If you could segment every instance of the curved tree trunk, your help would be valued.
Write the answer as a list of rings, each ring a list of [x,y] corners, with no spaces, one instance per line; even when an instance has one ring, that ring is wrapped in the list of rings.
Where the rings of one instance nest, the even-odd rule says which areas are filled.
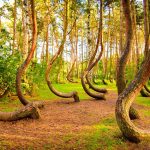
[[[117,68],[117,81],[118,95],[121,94],[126,87],[125,70],[127,62],[128,62],[129,56],[131,52],[131,48],[133,37],[132,23],[131,16],[130,8],[130,4],[129,0],[125,1],[127,0],[122,0],[122,4],[123,10],[125,16],[126,24],[126,41],[125,46],[123,52],[121,49],[122,53],[122,54],[119,60]],[[139,118],[139,115],[137,116],[134,115],[139,113],[136,112],[137,113],[133,113],[132,112],[133,109],[134,111],[135,112],[134,108],[131,109],[130,114],[131,118]]]
[[[141,141],[144,138],[149,137],[150,139],[150,131],[142,130],[136,127],[131,121],[128,114],[129,113],[129,109],[135,98],[143,87],[146,82],[148,79],[150,75],[150,50],[148,53],[148,56],[145,61],[141,68],[137,74],[135,78],[123,92],[119,95],[116,105],[116,116],[117,122],[119,126],[120,129],[125,137],[132,141],[137,142]]]
[[[150,93],[148,92],[147,91],[145,88],[142,88],[142,90],[140,92],[143,97],[150,97]]]
[[[91,84],[89,78],[88,80],[88,75],[89,73],[92,69],[98,62],[101,58],[103,51],[102,36],[102,8],[103,4],[101,0],[100,15],[99,28],[98,33],[98,37],[95,51],[94,52],[89,61],[88,67],[87,68],[83,73],[83,74],[81,78],[81,82],[84,89],[87,94],[92,97],[98,99],[104,99],[104,100],[106,99],[104,95],[105,94],[98,94],[90,92],[86,87],[85,83],[84,78],[86,78],[86,80],[91,89],[93,89],[93,90],[98,92],[103,91],[104,91],[104,89],[99,89],[92,85],[92,82]],[[101,41],[101,51],[96,59],[95,61],[94,59],[98,50],[99,44]],[[105,92],[101,92],[103,93]]]
[[[150,93],[150,89],[146,86],[148,85],[144,85],[145,90],[149,93]]]
[[[40,117],[39,109],[33,104],[31,103],[22,108],[16,111],[12,112],[0,112],[0,121],[14,121],[19,120],[24,118],[28,118],[39,119]]]
[[[107,93],[108,92],[107,89],[103,88],[103,90],[101,87],[101,89],[93,85],[90,81],[88,75],[89,75],[89,71],[88,74],[86,76],[86,80],[89,86],[89,88],[93,89],[95,91],[102,93]]]
[[[68,93],[63,93],[58,91],[53,87],[51,82],[49,78],[50,72],[51,69],[53,64],[58,57],[62,52],[64,48],[65,40],[66,42],[67,30],[68,24],[67,15],[68,11],[67,13],[68,9],[67,11],[68,7],[68,1],[65,1],[65,14],[64,25],[63,36],[60,47],[59,48],[57,53],[53,56],[48,64],[46,71],[45,77],[47,82],[47,84],[50,90],[56,95],[60,97],[66,98],[70,98],[73,97],[75,101],[75,102],[79,102],[79,97],[77,92],[75,91]]]
[[[84,71],[81,77],[81,80],[82,86],[84,90],[89,96],[94,98],[98,100],[106,100],[105,95],[101,93],[97,93],[99,94],[91,92],[86,86],[84,79],[85,79],[88,72],[89,71]]]
[[[119,95],[116,105],[116,118],[120,129],[125,137],[130,140],[135,142],[139,142],[144,138],[150,138],[150,131],[148,131],[140,129],[134,125],[131,121],[129,117],[129,110],[135,98],[141,90],[146,83],[149,78],[150,74],[150,49],[149,49],[146,54],[146,56],[144,62],[143,62],[141,67],[136,75],[134,79],[123,92]],[[149,5],[148,4],[148,0],[143,0],[144,5],[144,12],[147,11],[147,12],[149,11],[148,6],[145,7],[145,5]],[[144,25],[148,25],[147,20],[145,15],[144,18]],[[145,28],[145,34],[147,34],[147,28]],[[145,44],[147,45],[148,40],[145,40]],[[124,0],[121,1],[125,2]],[[149,35],[150,34],[146,35],[149,36]],[[147,14],[146,12],[145,14]],[[129,4],[129,1],[128,2]],[[146,46],[145,47],[146,49]]]
[[[77,83],[75,80],[74,82],[71,76],[73,70],[75,65],[76,59],[74,59],[72,66],[71,64],[71,69],[69,71],[67,75],[67,80],[72,83]]]
[[[33,29],[32,40],[32,46],[28,55],[26,59],[22,65],[18,68],[16,79],[16,89],[18,97],[22,104],[25,105],[29,104],[28,100],[25,98],[22,92],[21,87],[21,78],[26,70],[30,62],[33,57],[36,46],[37,34],[37,25],[35,13],[34,2],[34,0],[31,0],[31,4],[32,18]],[[38,104],[37,102],[38,107],[43,107],[43,105],[40,101]]]
[[[97,85],[99,84],[96,80],[96,75],[93,75],[92,78],[92,82]]]

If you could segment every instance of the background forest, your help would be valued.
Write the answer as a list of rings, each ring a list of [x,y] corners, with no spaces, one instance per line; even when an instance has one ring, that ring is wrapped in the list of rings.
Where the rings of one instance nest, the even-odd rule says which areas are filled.
[[[2,142],[0,140],[0,147],[9,149],[13,148],[36,149],[87,149],[91,150],[102,149],[122,149],[122,145],[126,149],[150,149],[150,103],[149,99],[150,95],[150,84],[149,80],[150,72],[150,40],[149,36],[150,32],[150,1],[146,0],[112,0],[110,1],[104,0],[8,0],[0,0],[0,112],[0,120],[13,122],[0,122],[1,129],[0,130]],[[146,132],[136,127],[144,129],[149,128]],[[135,98],[136,100],[132,107],[131,105]],[[22,119],[28,117],[34,119]],[[37,118],[43,118],[36,121]],[[14,129],[10,129],[13,125]],[[3,127],[7,130],[3,131]],[[14,143],[11,143],[12,138]]]

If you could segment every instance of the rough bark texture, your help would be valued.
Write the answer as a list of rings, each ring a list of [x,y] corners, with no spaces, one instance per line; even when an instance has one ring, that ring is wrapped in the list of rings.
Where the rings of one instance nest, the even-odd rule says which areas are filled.
[[[32,16],[33,32],[32,37],[32,45],[29,53],[28,56],[24,62],[18,69],[16,79],[16,89],[18,97],[22,104],[25,105],[29,104],[28,100],[25,98],[22,92],[21,87],[21,78],[24,74],[24,73],[26,70],[30,62],[33,57],[36,46],[37,34],[37,25],[35,13],[34,6],[34,0],[31,0],[31,4]],[[39,107],[43,107],[43,103],[39,102]]]
[[[116,105],[116,119],[120,129],[125,137],[130,140],[134,142],[139,142],[144,138],[150,138],[150,131],[148,131],[140,129],[134,125],[131,121],[129,117],[129,110],[135,98],[141,90],[149,78],[150,74],[150,50],[148,50],[144,62],[143,62],[141,67],[135,77],[135,78],[128,86],[119,96]],[[126,0],[122,0],[122,1],[125,5],[129,4],[129,0],[127,3]],[[145,20],[144,24],[148,26],[147,21],[149,20],[143,19]],[[148,11],[147,7],[144,7],[144,11]],[[147,0],[143,0],[144,4],[145,6],[145,4]],[[147,32],[146,28],[145,27],[145,32]]]
[[[24,118],[28,118],[39,119],[40,117],[39,109],[33,104],[29,103],[31,104],[29,104],[22,108],[16,111],[12,112],[0,112],[0,121],[14,121],[19,120]]]
[[[131,46],[133,37],[132,24],[131,16],[130,11],[130,4],[128,0],[126,1],[127,0],[122,0],[123,11],[125,16],[126,26],[126,41],[123,52],[119,60],[117,68],[117,80],[118,94],[122,93],[126,86],[125,71],[126,65],[129,58],[129,56],[131,52]]]
[[[135,78],[123,92],[119,95],[116,105],[116,116],[117,122],[119,126],[120,129],[125,137],[132,141],[137,142],[141,141],[144,138],[149,137],[150,139],[150,131],[142,130],[136,127],[130,119],[128,113],[129,115],[129,109],[135,98],[138,94],[148,79],[150,75],[150,51],[147,53],[149,53],[148,56],[145,61],[141,68],[137,74]]]
[[[66,39],[67,33],[68,21],[67,17],[68,1],[65,1],[65,7],[64,5],[65,10],[64,25],[63,35],[62,39],[61,44],[56,54],[53,56],[48,64],[46,71],[45,77],[47,82],[47,84],[50,90],[56,95],[60,97],[66,98],[70,98],[73,97],[75,101],[75,102],[79,102],[79,97],[77,92],[75,91],[69,93],[65,93],[57,91],[52,85],[52,84],[49,78],[50,72],[51,69],[53,64],[58,57],[62,52],[64,48],[64,46]]]
[[[131,48],[133,37],[133,33],[132,24],[130,8],[130,1],[128,0],[122,0],[122,4],[123,10],[125,16],[126,26],[126,40],[125,44],[124,49],[118,63],[117,70],[117,81],[118,95],[121,94],[126,87],[125,70],[127,62],[128,62],[129,56],[131,52]],[[139,115],[137,116],[134,115],[139,113],[136,113],[138,112],[132,114],[133,109],[134,111],[135,112],[134,108],[131,108],[130,114],[131,118],[139,118]],[[120,51],[122,51],[121,49]]]

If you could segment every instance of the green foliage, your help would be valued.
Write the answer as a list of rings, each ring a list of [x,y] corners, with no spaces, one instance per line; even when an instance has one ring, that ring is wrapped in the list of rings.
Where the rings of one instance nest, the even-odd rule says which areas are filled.
[[[7,88],[8,86],[11,91],[14,91],[15,86],[16,72],[19,65],[20,59],[20,54],[18,53],[12,54],[11,47],[9,45],[11,39],[8,32],[6,31],[8,30],[3,29],[2,31],[0,42],[0,55],[1,53],[0,58],[0,82],[1,86],[0,89],[3,90]]]

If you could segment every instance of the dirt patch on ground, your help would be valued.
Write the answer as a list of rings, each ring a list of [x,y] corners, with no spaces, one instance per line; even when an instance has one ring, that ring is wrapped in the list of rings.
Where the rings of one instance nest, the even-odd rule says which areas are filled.
[[[77,103],[74,103],[73,100],[69,99],[65,100],[64,99],[55,101],[53,102],[47,102],[46,101],[45,106],[46,107],[41,110],[41,114],[42,118],[38,120],[26,119],[18,121],[12,122],[0,122],[0,141],[2,141],[2,145],[6,147],[6,149],[12,149],[13,146],[14,148],[15,149],[29,149],[29,145],[34,147],[34,149],[39,149],[39,150],[47,148],[45,148],[49,142],[49,141],[53,141],[57,146],[57,141],[59,141],[60,142],[63,135],[70,133],[80,133],[82,129],[88,127],[86,126],[93,125],[99,123],[101,119],[109,116],[113,116],[114,115],[115,107],[115,103],[117,98],[117,94],[113,92],[109,92],[107,96],[107,100],[105,101],[88,100]],[[147,124],[143,123],[140,121],[137,122],[141,124],[143,128],[148,126]],[[139,109],[141,109],[139,105],[134,106]],[[53,149],[55,149],[55,145],[53,145]],[[8,143],[9,141],[9,147],[8,145],[7,141]]]

